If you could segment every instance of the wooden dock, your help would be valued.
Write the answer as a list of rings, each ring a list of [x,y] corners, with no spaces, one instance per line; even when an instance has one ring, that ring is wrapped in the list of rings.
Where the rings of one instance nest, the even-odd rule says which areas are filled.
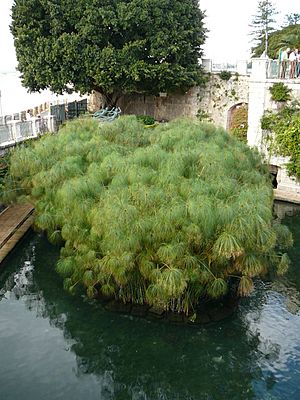
[[[10,206],[4,210],[0,214],[0,264],[8,254],[15,246],[28,230],[33,222],[33,213],[34,209],[32,205],[28,204],[24,205],[20,204]]]

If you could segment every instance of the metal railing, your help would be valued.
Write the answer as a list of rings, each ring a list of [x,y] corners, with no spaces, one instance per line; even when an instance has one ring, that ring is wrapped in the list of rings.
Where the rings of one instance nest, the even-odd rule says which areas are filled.
[[[49,116],[45,118],[33,118],[27,121],[20,121],[12,120],[5,123],[0,124],[0,148],[10,147],[15,145],[17,143],[25,141],[29,139],[36,138],[48,132],[55,132],[56,128],[55,118],[53,116]]]
[[[52,105],[50,108],[50,113],[53,117],[54,115],[58,126],[59,125],[63,123],[67,120],[71,120],[71,119],[79,117],[81,115],[86,113],[88,109],[88,104],[87,99],[83,99],[81,100],[62,104]]]
[[[251,74],[252,66],[252,61],[250,60],[240,60],[235,63],[217,63],[210,59],[201,59],[201,64],[205,72],[212,73],[219,73],[222,71],[227,71],[233,74],[236,73],[243,76],[247,76]]]
[[[300,84],[300,75],[297,79],[298,65],[297,63],[294,67],[294,73],[292,74],[290,61],[286,61],[280,62],[277,60],[269,60],[267,66],[267,79],[283,79],[287,80],[292,79],[290,80],[298,79],[298,80]]]
[[[278,60],[271,60],[268,62],[267,71],[267,78],[270,79],[275,79],[279,78],[280,67],[279,62]]]

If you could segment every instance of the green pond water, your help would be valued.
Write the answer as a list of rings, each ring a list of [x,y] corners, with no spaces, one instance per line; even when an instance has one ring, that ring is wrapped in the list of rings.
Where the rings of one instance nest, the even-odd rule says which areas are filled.
[[[111,313],[105,310],[99,302],[87,301],[84,296],[73,297],[62,289],[62,280],[53,270],[60,250],[49,244],[44,235],[29,233],[1,266],[0,273],[0,400],[48,400],[59,399],[86,400],[90,399],[109,400],[161,400],[240,399],[300,399],[300,214],[297,212],[283,220],[294,232],[295,245],[290,254],[293,262],[289,274],[276,283],[257,281],[255,292],[248,298],[242,300],[235,315],[221,322],[200,326],[174,325],[170,323]],[[289,208],[283,205],[279,210],[282,215]]]

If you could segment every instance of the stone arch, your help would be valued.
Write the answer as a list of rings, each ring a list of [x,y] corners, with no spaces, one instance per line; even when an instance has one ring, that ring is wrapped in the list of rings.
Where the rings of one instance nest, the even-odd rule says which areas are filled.
[[[229,132],[232,129],[233,125],[234,118],[236,115],[239,109],[241,109],[241,107],[247,107],[248,110],[248,103],[246,102],[239,102],[230,107],[227,113],[227,125],[226,127]],[[248,118],[247,119],[248,121]]]

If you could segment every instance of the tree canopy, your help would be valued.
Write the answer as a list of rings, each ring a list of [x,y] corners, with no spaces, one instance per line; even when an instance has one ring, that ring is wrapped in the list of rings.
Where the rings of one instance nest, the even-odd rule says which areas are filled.
[[[300,14],[298,13],[289,13],[291,14],[286,14],[285,19],[284,27],[285,26],[295,25],[300,23]]]
[[[201,47],[205,39],[206,30],[203,24],[204,13],[199,9],[198,0],[92,0],[67,0],[61,1],[39,0],[15,0],[12,10],[12,21],[11,28],[14,38],[19,69],[21,73],[23,85],[33,92],[48,88],[57,93],[74,90],[85,93],[95,90],[107,96],[111,100],[122,93],[135,92],[149,94],[185,90],[201,82],[201,70],[197,61],[202,54]]]
[[[270,34],[269,39],[269,45],[268,56],[273,59],[278,59],[280,49],[285,49],[288,47],[292,49],[296,48],[300,49],[300,23],[295,25],[291,25],[276,31]],[[265,44],[262,39],[258,46],[253,49],[253,53],[254,57],[259,57],[263,53]]]
[[[279,273],[285,273],[289,262],[284,249],[293,243],[288,228],[272,221],[272,190],[267,168],[262,165],[260,156],[245,144],[212,125],[185,120],[160,125],[153,130],[147,129],[134,117],[123,117],[113,123],[99,124],[93,120],[79,120],[69,123],[56,135],[47,136],[27,147],[19,147],[12,153],[3,201],[30,201],[35,205],[37,227],[48,232],[49,240],[62,242],[61,258],[56,269],[65,277],[65,287],[72,291],[84,284],[90,297],[98,294],[114,296],[125,302],[146,303],[175,311],[188,313],[202,297],[215,298],[223,296],[233,282],[241,296],[248,294],[253,289],[253,278],[273,269]]]

